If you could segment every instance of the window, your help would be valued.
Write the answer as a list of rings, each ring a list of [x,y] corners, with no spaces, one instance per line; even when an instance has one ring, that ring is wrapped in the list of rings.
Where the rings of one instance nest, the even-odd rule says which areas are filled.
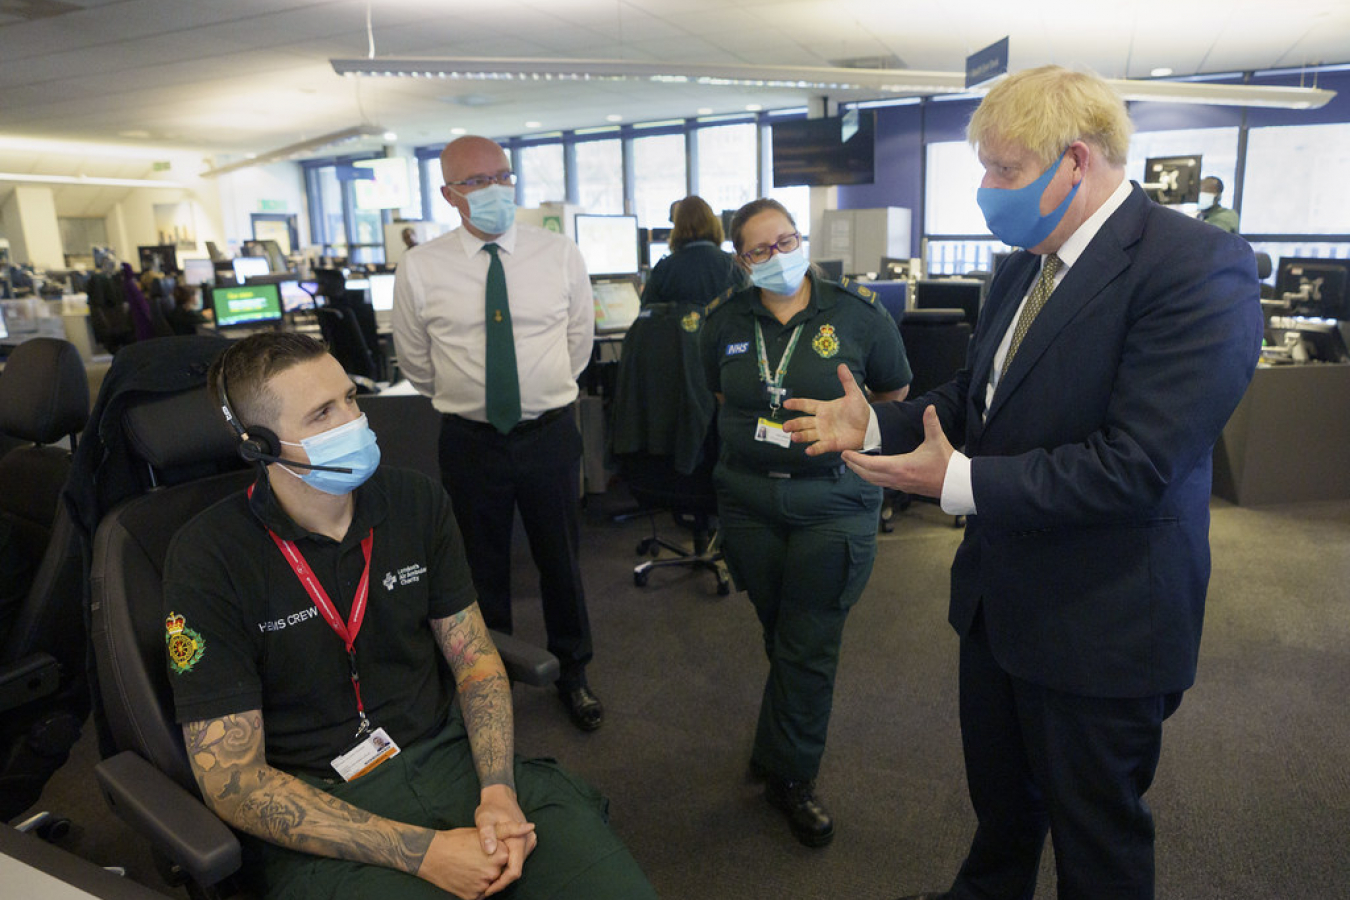
[[[696,185],[696,193],[704,199],[714,211],[735,210],[759,196],[757,181],[757,140],[755,123],[745,123],[701,128],[695,131],[698,163]]]
[[[461,224],[461,217],[456,209],[443,197],[440,189],[445,184],[438,156],[420,159],[419,168],[423,185],[423,195],[426,199],[425,218],[431,221],[443,224],[446,231],[456,228]]]
[[[575,145],[576,177],[579,206],[587,212],[597,214],[616,215],[624,213],[623,155],[621,139],[612,139],[580,142]]]
[[[383,263],[385,256],[383,234],[383,225],[388,213],[378,210],[362,210],[358,208],[353,182],[345,177],[346,173],[355,169],[354,163],[360,161],[357,157],[305,163],[307,198],[310,210],[311,243],[324,247],[325,254],[347,258],[353,264]]]
[[[559,142],[522,147],[519,152],[520,162],[518,200],[522,208],[536,208],[546,202],[566,202],[566,183],[564,171],[563,145]]]
[[[1345,185],[1350,183],[1350,123],[1301,126],[1254,128],[1249,133],[1241,228],[1244,233],[1263,234],[1350,234],[1350,205],[1345,202]]]
[[[929,143],[926,154],[925,230],[928,235],[981,235],[990,233],[976,200],[976,194],[985,172],[973,148],[965,141]]]
[[[678,133],[635,138],[632,142],[634,166],[633,200],[640,227],[658,228],[669,227],[669,212],[671,203],[686,196],[686,158],[683,134]]]

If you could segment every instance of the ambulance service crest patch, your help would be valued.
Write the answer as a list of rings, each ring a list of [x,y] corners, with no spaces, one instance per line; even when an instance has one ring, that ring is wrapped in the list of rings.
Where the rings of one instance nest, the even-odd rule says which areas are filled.
[[[812,348],[820,357],[828,359],[834,357],[839,349],[839,341],[832,325],[826,324],[820,326],[819,333],[812,339]]]
[[[198,632],[186,626],[185,617],[170,611],[165,621],[166,627],[166,641],[171,669],[179,675],[192,670],[204,653],[204,640]]]
[[[681,318],[681,326],[687,333],[692,333],[698,330],[701,318],[699,311],[692,311]]]

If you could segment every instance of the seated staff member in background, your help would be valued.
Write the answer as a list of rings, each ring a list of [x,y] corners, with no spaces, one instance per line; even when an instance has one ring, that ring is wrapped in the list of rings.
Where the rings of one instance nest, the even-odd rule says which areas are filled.
[[[356,388],[324,346],[303,333],[267,332],[248,337],[227,350],[208,373],[212,396],[243,439],[264,445],[254,486],[209,508],[182,529],[169,549],[165,580],[168,667],[192,767],[206,803],[232,827],[260,840],[247,840],[249,869],[265,897],[309,897],[476,898],[508,889],[511,898],[655,898],[636,863],[606,825],[604,798],[550,761],[515,759],[510,686],[480,613],[451,506],[439,484],[416,472],[378,467],[380,450],[355,402]]]
[[[211,317],[210,311],[203,309],[199,302],[200,292],[198,287],[178,282],[173,289],[173,307],[164,314],[175,335],[196,335],[199,326],[209,324]]]
[[[1239,229],[1239,216],[1235,210],[1222,206],[1220,202],[1224,189],[1224,183],[1218,178],[1211,175],[1202,179],[1199,192],[1198,209],[1198,218],[1229,233],[1237,233]]]
[[[766,799],[786,814],[794,837],[808,846],[825,846],[834,836],[833,820],[815,794],[814,782],[823,756],[843,629],[849,608],[858,600],[872,570],[882,494],[846,469],[836,455],[809,457],[783,430],[786,397],[842,393],[836,368],[844,368],[878,400],[902,400],[912,377],[897,326],[866,288],[827,281],[809,268],[793,218],[777,200],[759,199],[739,209],[732,220],[732,243],[752,286],[729,292],[708,307],[700,339],[708,386],[718,396],[721,457],[714,472],[724,556],[737,587],[748,592],[762,626],[769,667],[750,764],[753,773],[766,777]]]
[[[947,894],[949,900],[1023,900],[1034,895],[1047,830],[1052,834],[1060,900],[1148,900],[1154,896],[1154,822],[1145,798],[1159,760],[1163,725],[1195,678],[1210,567],[1209,522],[1213,446],[1252,378],[1263,330],[1253,252],[1246,242],[1159,206],[1124,177],[1132,124],[1120,95],[1094,74],[1050,66],[1018,72],[993,86],[970,120],[967,133],[985,172],[977,198],[993,235],[1019,250],[998,268],[963,369],[951,381],[908,403],[869,405],[842,371],[845,398],[822,403],[799,396],[787,405],[808,414],[789,421],[794,441],[815,442],[808,453],[843,454],[849,467],[874,483],[941,500],[943,511],[969,517],[952,566],[949,621],[960,637],[959,709],[968,789],[978,823],[967,857]],[[880,445],[884,457],[854,452]]]
[[[720,219],[700,196],[692,195],[675,204],[674,226],[669,239],[670,254],[657,262],[652,269],[642,294],[641,305],[646,307],[656,303],[686,303],[705,306],[728,289],[743,282],[744,278],[733,257],[720,248],[724,238]]]

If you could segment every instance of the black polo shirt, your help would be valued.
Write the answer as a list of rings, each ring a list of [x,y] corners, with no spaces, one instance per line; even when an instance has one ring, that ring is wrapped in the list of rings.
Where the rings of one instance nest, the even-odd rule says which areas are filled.
[[[837,283],[811,276],[812,291],[808,306],[783,325],[760,301],[759,288],[751,287],[726,295],[708,306],[702,328],[701,351],[709,389],[724,396],[717,417],[724,458],[743,469],[793,472],[838,466],[841,458],[835,453],[807,457],[804,443],[792,443],[788,448],[755,439],[756,422],[761,416],[782,422],[802,414],[780,408],[775,418],[760,372],[754,327],[758,321],[764,338],[769,371],[776,372],[798,325],[803,326],[783,381],[790,397],[829,401],[844,395],[837,373],[838,364],[845,362],[858,383],[875,392],[895,391],[909,384],[913,377],[896,324],[870,290],[847,280]]]
[[[456,614],[477,600],[458,529],[442,485],[416,472],[382,467],[356,492],[353,521],[342,542],[302,530],[279,508],[262,478],[250,500],[243,492],[209,507],[180,530],[169,547],[164,588],[168,664],[179,723],[208,719],[257,708],[263,711],[268,763],[284,770],[332,778],[331,760],[352,745],[359,721],[344,643],[325,621],[267,530],[294,542],[346,622],[365,563],[360,541],[374,528],[368,606],[355,646],[363,701],[368,717],[404,748],[442,727],[455,687],[428,621]]]

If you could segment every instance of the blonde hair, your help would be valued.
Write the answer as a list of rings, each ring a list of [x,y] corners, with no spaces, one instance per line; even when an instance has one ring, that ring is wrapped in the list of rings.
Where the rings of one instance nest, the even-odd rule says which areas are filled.
[[[1058,66],[1044,66],[1015,73],[994,86],[973,114],[967,129],[967,139],[974,148],[986,142],[1014,142],[1035,153],[1042,163],[1049,164],[1077,139],[1097,146],[1111,165],[1122,167],[1126,164],[1130,139],[1133,129],[1124,101],[1114,89],[1094,73],[1074,71]]]

